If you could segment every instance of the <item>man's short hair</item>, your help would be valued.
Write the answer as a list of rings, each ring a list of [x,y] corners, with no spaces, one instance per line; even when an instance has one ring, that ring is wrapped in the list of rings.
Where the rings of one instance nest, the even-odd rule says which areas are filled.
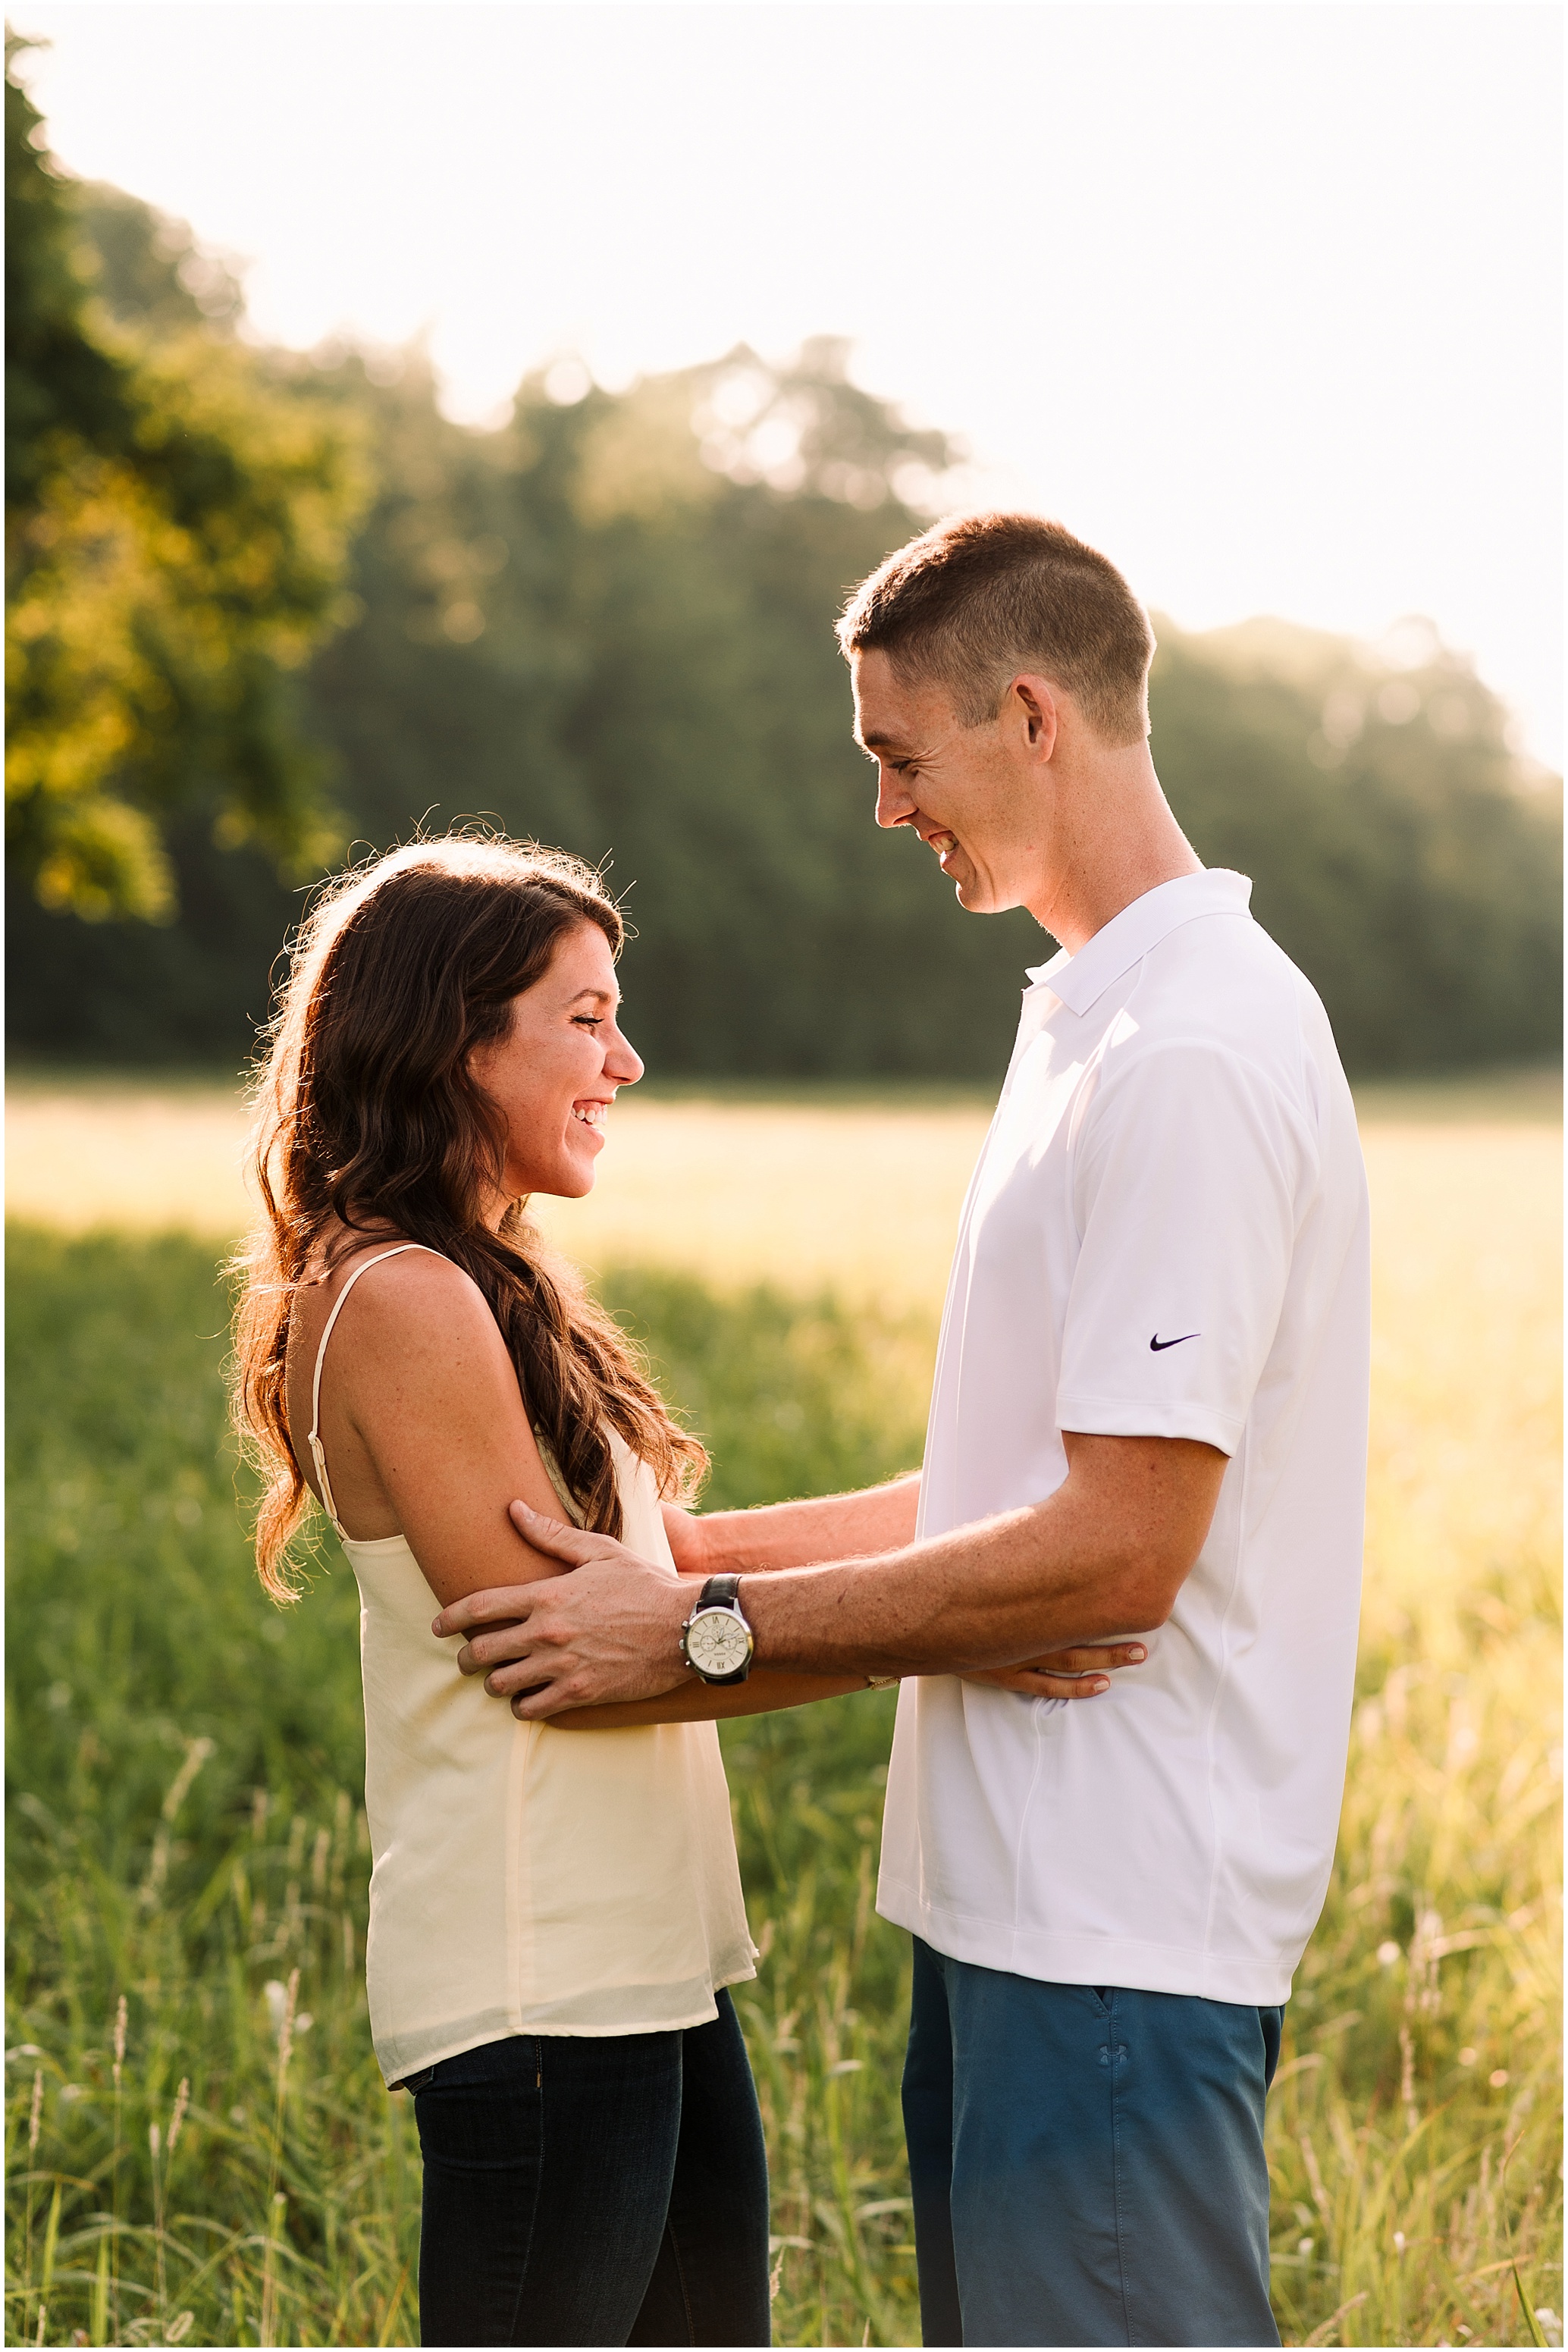
[[[1027,514],[990,512],[942,521],[890,555],[852,594],[837,631],[843,652],[882,650],[902,681],[933,680],[947,688],[962,723],[971,728],[994,717],[1006,687],[1021,670],[1035,669],[1069,694],[1097,734],[1113,747],[1140,742],[1148,734],[1147,677],[1155,641],[1145,612],[1115,566],[1058,523]]]

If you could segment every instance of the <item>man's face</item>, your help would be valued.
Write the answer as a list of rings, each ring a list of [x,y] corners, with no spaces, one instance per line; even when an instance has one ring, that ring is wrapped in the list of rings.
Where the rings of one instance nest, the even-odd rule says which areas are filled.
[[[1000,717],[971,729],[963,725],[943,686],[900,680],[887,654],[874,649],[851,656],[857,739],[878,766],[877,823],[885,828],[911,827],[934,853],[966,910],[994,913],[1026,902],[1037,889],[1047,826],[1037,758],[1030,753],[1027,714],[1014,709],[1016,694],[1005,698]]]

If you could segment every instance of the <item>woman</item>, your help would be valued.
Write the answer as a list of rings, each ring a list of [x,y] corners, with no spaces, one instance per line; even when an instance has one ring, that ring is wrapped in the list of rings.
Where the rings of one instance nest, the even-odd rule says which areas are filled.
[[[617,1024],[621,921],[595,874],[565,856],[495,840],[450,838],[406,847],[348,876],[318,904],[298,940],[259,1083],[253,1163],[266,1217],[245,1258],[237,1354],[237,1416],[268,1478],[256,1533],[262,1582],[279,1600],[293,1597],[286,1550],[314,1495],[340,1536],[360,1587],[372,1884],[366,1962],[373,2039],[388,2085],[413,2091],[425,2167],[419,2297],[426,2345],[767,2343],[767,2177],[756,2098],[728,1987],[754,1974],[715,1723],[687,1719],[611,1728],[521,1722],[455,1665],[431,1631],[431,1604],[560,1570],[521,1544],[507,1516],[511,1497],[625,1540],[675,1572],[659,1507],[694,1486],[706,1456],[669,1416],[616,1330],[522,1218],[530,1193],[586,1194],[616,1092],[643,1071]],[[858,1681],[757,1675],[744,1691],[682,1693],[653,1714],[754,1710],[860,1687]]]
[[[556,1570],[519,1546],[505,1512],[513,1490],[667,1559],[658,1499],[689,1485],[705,1459],[636,1368],[616,1328],[545,1255],[519,1212],[529,1192],[587,1192],[610,1102],[642,1067],[616,1024],[620,920],[595,876],[571,861],[491,842],[449,840],[405,848],[352,876],[317,908],[298,943],[259,1088],[255,1165],[268,1217],[248,1257],[239,1339],[239,1413],[269,1473],[257,1532],[262,1581],[279,1599],[290,1593],[285,1550],[313,1492],[335,1524],[360,1584],[373,1874],[367,1968],[374,2042],[387,2083],[413,2089],[426,2168],[419,2290],[426,2344],[765,2343],[768,2339],[766,2175],[754,2091],[727,1987],[754,1974],[715,1727],[692,1725],[541,1738],[459,1676],[429,1630],[431,1606],[508,1576]]]

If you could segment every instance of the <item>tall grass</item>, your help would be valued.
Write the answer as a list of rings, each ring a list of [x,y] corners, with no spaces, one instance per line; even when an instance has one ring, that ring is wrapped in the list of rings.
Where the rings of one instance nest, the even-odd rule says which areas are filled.
[[[410,2102],[384,2093],[370,2052],[363,1988],[366,1861],[353,1581],[325,1555],[309,1601],[280,1617],[257,1593],[246,1557],[218,1391],[225,1304],[202,1246],[178,1239],[65,1241],[36,1229],[12,1238],[12,1487],[8,2341],[381,2345],[415,2341],[418,2161]],[[1555,1647],[1549,1473],[1550,1368],[1531,1354],[1529,1427],[1515,1398],[1501,1499],[1431,1525],[1405,1503],[1444,1478],[1453,1402],[1420,1387],[1443,1372],[1423,1349],[1396,1362],[1376,1474],[1373,1566],[1340,1866],[1297,1990],[1271,2119],[1277,2300],[1287,2340],[1359,2344],[1556,2341],[1561,2296],[1554,1967]],[[761,1973],[739,1998],[763,2105],[773,2167],[776,2336],[787,2344],[919,2342],[898,2096],[908,1945],[871,1908],[891,1696],[867,1696],[727,1730],[726,1748]],[[715,1501],[825,1488],[884,1474],[915,1457],[931,1328],[764,1290],[721,1297],[686,1277],[641,1272],[605,1283],[715,1446]]]

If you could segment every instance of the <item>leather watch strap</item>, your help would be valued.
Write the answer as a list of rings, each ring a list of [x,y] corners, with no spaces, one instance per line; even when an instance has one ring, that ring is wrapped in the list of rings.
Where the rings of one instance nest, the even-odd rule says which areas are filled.
[[[740,1576],[736,1573],[722,1573],[710,1577],[703,1585],[698,1605],[700,1609],[721,1607],[738,1611]]]

